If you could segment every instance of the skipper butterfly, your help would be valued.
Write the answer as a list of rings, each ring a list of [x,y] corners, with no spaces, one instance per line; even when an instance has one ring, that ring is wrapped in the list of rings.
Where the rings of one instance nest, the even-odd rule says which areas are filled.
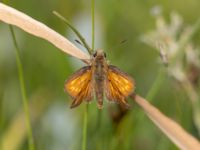
[[[101,108],[102,110],[104,94],[108,100],[108,101],[112,101],[118,103],[122,106],[125,107],[129,107],[129,105],[126,99],[129,95],[133,93],[135,89],[135,85],[134,81],[130,76],[123,72],[118,68],[112,65],[109,65],[106,59],[106,55],[103,50],[99,49],[91,56],[90,62],[88,66],[83,67],[73,74],[65,83],[65,91],[72,97],[73,101],[71,105],[71,109],[79,105],[84,101],[88,102],[92,100],[95,96],[97,100],[97,105],[100,110]]]

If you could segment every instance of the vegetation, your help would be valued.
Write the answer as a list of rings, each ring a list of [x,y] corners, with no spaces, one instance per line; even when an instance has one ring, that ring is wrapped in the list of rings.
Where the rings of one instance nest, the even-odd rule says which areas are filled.
[[[66,45],[59,44],[55,47],[45,41],[30,35],[15,27],[10,30],[7,24],[0,22],[0,132],[0,149],[7,150],[25,149],[48,150],[82,149],[122,149],[175,150],[180,146],[172,139],[182,135],[184,140],[185,136],[177,127],[177,135],[171,134],[170,129],[163,134],[159,129],[172,125],[167,123],[162,124],[153,118],[160,113],[154,111],[154,117],[140,102],[140,98],[136,97],[136,101],[129,99],[132,108],[128,110],[121,109],[115,104],[104,103],[104,109],[98,111],[95,100],[87,106],[85,102],[75,109],[69,109],[71,98],[63,92],[64,82],[72,73],[85,64],[81,61],[64,54],[68,53],[79,58],[88,57],[80,52],[71,54],[72,50],[63,50]],[[95,7],[91,7],[91,2],[63,0],[56,1],[22,0],[20,1],[11,1],[7,4],[44,23],[63,35],[86,53],[84,46],[74,42],[78,38],[63,21],[57,18],[52,12],[57,11],[67,18],[80,32],[92,48],[102,48],[106,50],[108,61],[134,77],[136,84],[136,93],[144,97],[159,110],[174,120],[197,140],[200,136],[200,97],[199,93],[200,87],[200,62],[199,49],[200,23],[198,13],[200,2],[187,0],[183,2],[179,0],[175,2],[161,2],[134,0],[117,1],[95,1]],[[45,34],[37,35],[37,27],[33,34],[52,42]],[[0,7],[0,20],[9,23],[9,18],[3,19]],[[95,17],[91,19],[91,12],[95,9]],[[65,53],[61,53],[58,48],[62,49]],[[151,122],[149,118],[153,120],[155,124]],[[95,18],[95,27],[93,22]]]

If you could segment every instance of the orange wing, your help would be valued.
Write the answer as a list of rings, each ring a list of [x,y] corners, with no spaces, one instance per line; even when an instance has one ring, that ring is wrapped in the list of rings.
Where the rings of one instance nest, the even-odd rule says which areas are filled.
[[[71,108],[73,108],[79,105],[80,105],[83,100],[90,101],[92,98],[92,88],[91,79],[92,75],[91,66],[86,66],[77,71],[76,73],[72,75],[70,79],[68,79],[65,83],[65,90],[73,99],[73,101],[71,105]]]
[[[125,73],[121,71],[121,70],[114,66],[110,65],[108,69],[107,81],[106,82],[106,87],[105,92],[106,90],[106,96],[108,100],[117,102],[121,104],[123,106],[128,107],[129,105],[126,100],[126,99],[130,94],[134,92],[135,88],[135,84],[133,79]]]

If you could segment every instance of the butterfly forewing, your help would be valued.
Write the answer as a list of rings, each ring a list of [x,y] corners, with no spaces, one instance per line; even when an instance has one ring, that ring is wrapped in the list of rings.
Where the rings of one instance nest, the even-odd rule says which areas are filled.
[[[85,67],[84,67],[79,70],[69,78],[70,79],[65,82],[65,91],[69,93],[69,95],[73,98],[73,102],[72,103],[71,108],[78,106],[83,100],[90,101],[92,98],[92,86],[91,81],[92,75],[91,66],[87,66]]]
[[[134,92],[135,86],[134,80],[125,73],[121,71],[121,70],[114,66],[110,65],[108,68],[107,78],[106,85],[106,90],[105,88],[106,93],[106,97],[111,101],[115,101],[119,103],[124,106],[128,106],[128,103],[126,102],[126,98],[132,93]]]

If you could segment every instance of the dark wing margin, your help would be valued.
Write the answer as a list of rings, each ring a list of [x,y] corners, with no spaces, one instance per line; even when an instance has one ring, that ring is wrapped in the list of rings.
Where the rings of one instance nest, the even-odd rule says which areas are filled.
[[[65,84],[64,88],[67,93],[72,97],[73,101],[71,105],[71,108],[73,108],[81,104],[83,100],[88,101],[90,101],[92,98],[93,97],[92,92],[92,86],[91,82],[92,76],[91,66],[86,66],[80,69],[71,76],[65,83]]]

